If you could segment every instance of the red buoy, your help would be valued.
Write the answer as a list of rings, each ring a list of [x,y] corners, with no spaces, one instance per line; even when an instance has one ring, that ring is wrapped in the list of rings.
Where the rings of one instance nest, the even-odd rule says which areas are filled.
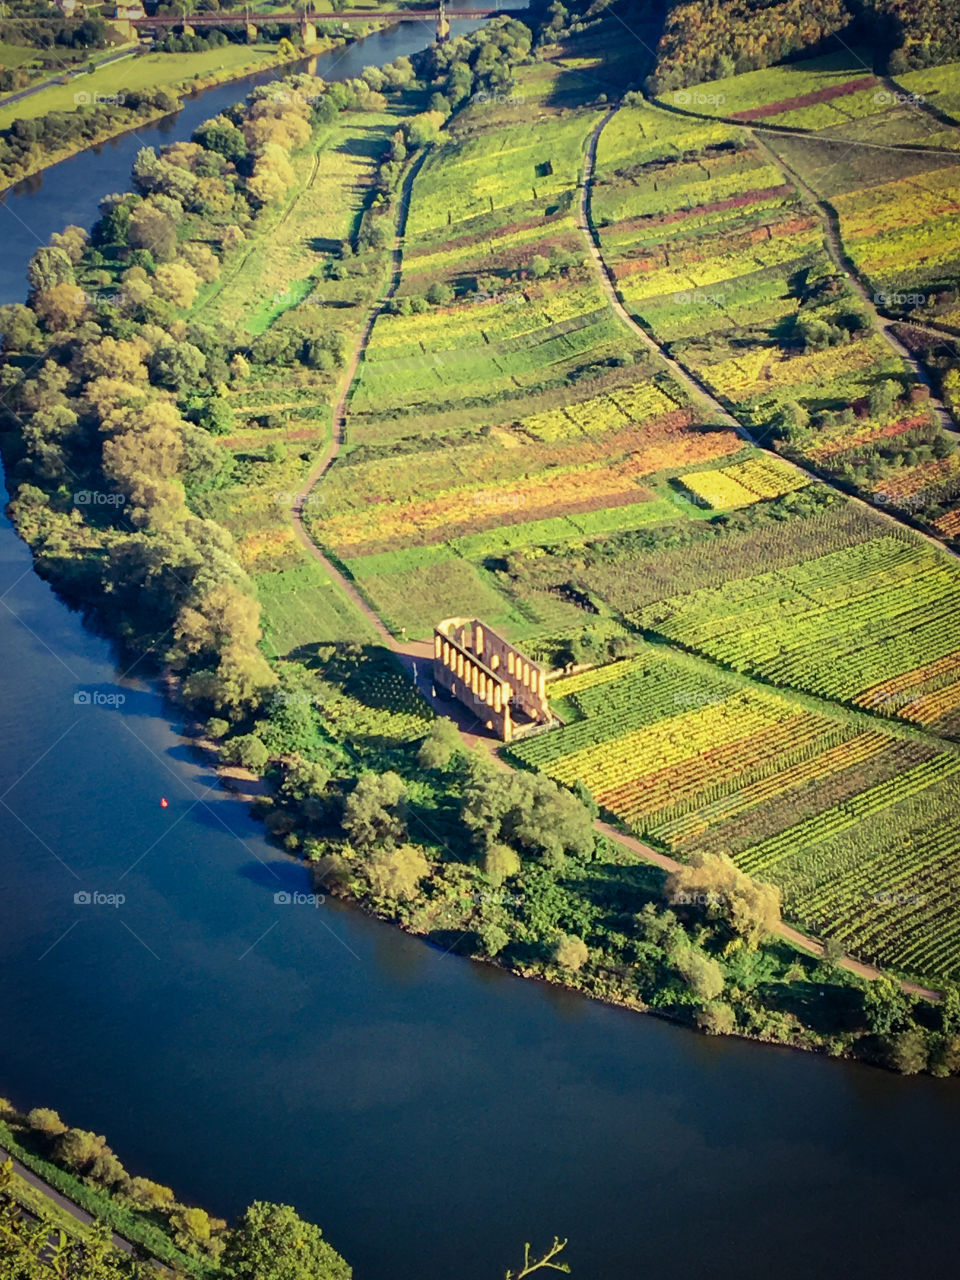
[[[168,808],[168,802],[166,798],[162,797],[160,801],[161,808]]]

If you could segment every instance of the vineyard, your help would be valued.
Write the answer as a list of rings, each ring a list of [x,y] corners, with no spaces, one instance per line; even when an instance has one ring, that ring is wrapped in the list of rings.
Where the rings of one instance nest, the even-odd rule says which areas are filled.
[[[889,90],[866,82],[855,54],[845,53],[758,71],[680,91],[698,113],[733,115],[744,125],[678,116],[646,105],[622,109],[600,139],[594,209],[604,249],[624,303],[682,364],[748,425],[773,438],[784,453],[856,488],[871,501],[904,510],[942,537],[960,496],[960,477],[951,458],[957,447],[925,406],[927,391],[878,329],[847,276],[838,271],[825,246],[822,220],[792,183],[776,152],[817,187],[816,148],[796,138],[767,133],[762,144],[747,127],[756,120],[809,130],[812,137],[840,138],[831,125],[798,119],[812,112],[854,113],[848,118],[893,123]],[[951,315],[960,260],[960,161],[914,155],[888,179],[889,160],[872,162],[821,146],[822,169],[847,251],[882,309]],[[717,507],[736,507],[743,495],[724,480]],[[630,132],[640,136],[639,153],[629,153]]]
[[[679,858],[717,849],[782,889],[789,918],[866,958],[936,978],[954,973],[960,956],[934,899],[954,874],[960,691],[960,576],[936,549],[796,469],[790,458],[854,485],[879,508],[919,510],[919,497],[943,499],[960,478],[904,362],[893,353],[827,255],[821,223],[783,169],[750,135],[750,124],[845,112],[858,127],[873,119],[869,86],[840,55],[731,78],[725,112],[740,122],[698,119],[645,105],[619,108],[601,134],[591,211],[622,300],[651,334],[776,452],[753,447],[707,415],[610,309],[573,217],[585,146],[601,107],[552,102],[559,71],[547,63],[517,69],[517,106],[461,108],[413,181],[398,291],[376,320],[348,402],[344,445],[304,513],[305,525],[397,637],[426,639],[440,616],[478,616],[550,667],[586,658],[592,669],[551,682],[551,700],[562,727],[515,744],[511,758],[570,786],[581,781],[610,815]],[[244,483],[203,494],[203,509],[233,529],[243,563],[259,580],[268,653],[280,659],[335,638],[370,639],[353,606],[319,570],[303,570],[283,505],[330,428],[311,403],[323,378],[306,371],[280,385],[258,369],[234,396],[237,426],[224,443],[242,463]],[[330,730],[388,743],[412,741],[425,725],[423,704],[407,701],[393,671],[371,667],[368,684],[322,688]],[[870,253],[870,201],[842,213]],[[306,296],[268,324],[268,333],[312,306]],[[267,463],[262,450],[271,440],[298,448]]]
[[[770,571],[646,606],[635,615],[638,625],[706,654],[737,670],[749,671],[772,683],[806,689],[822,697],[853,702],[880,682],[908,675],[923,664],[937,661],[960,647],[960,572],[929,547],[894,537],[881,537],[851,549],[835,552],[786,569]],[[901,709],[891,700],[883,708],[895,716]]]
[[[640,656],[550,683],[551,703],[566,726],[510,748],[511,758],[570,785],[579,781],[589,787],[597,802],[636,833],[683,858],[698,850],[728,852],[745,871],[782,888],[786,915],[808,929],[837,937],[852,954],[944,979],[960,975],[960,928],[944,928],[945,919],[956,917],[954,897],[960,886],[960,753],[895,735],[870,723],[813,710],[780,695],[747,687],[703,664],[647,648]]]

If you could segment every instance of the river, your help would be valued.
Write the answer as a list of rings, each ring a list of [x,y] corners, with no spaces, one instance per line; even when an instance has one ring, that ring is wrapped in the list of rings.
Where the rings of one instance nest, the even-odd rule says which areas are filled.
[[[308,889],[306,874],[268,845],[258,827],[179,738],[173,714],[154,687],[117,667],[113,651],[32,572],[29,554],[4,519],[0,539],[2,897],[0,902],[1,1087],[21,1106],[54,1106],[73,1124],[105,1133],[127,1166],[228,1217],[256,1197],[289,1202],[320,1224],[364,1280],[497,1280],[522,1258],[522,1243],[567,1235],[574,1280],[794,1279],[839,1270],[847,1280],[954,1276],[960,1105],[958,1082],[908,1079],[781,1049],[700,1037],[658,1020],[613,1009],[448,956],[346,906],[276,904],[275,892]],[[171,121],[58,165],[7,198],[0,213],[6,243],[2,300],[23,297],[23,270],[33,247],[66,222],[91,223],[100,193],[125,188],[129,164],[139,145],[174,140],[244,91],[235,85],[213,89]],[[416,48],[421,32],[402,29],[369,39],[349,54],[351,70]],[[121,905],[76,902],[76,893],[124,895]]]

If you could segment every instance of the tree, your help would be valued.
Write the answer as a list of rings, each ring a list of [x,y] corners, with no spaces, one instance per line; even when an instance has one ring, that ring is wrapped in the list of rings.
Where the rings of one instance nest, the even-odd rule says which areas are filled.
[[[484,873],[494,886],[498,887],[506,880],[519,873],[521,869],[521,861],[518,854],[510,846],[503,844],[494,844],[487,850],[484,860]]]
[[[55,1159],[92,1181],[107,1185],[122,1181],[126,1176],[122,1165],[107,1144],[104,1136],[77,1129],[68,1129],[57,1137],[54,1149]]]
[[[510,936],[503,927],[496,923],[484,921],[480,926],[478,933],[483,951],[487,956],[494,957],[500,953],[510,940]]]
[[[199,282],[196,273],[188,266],[182,263],[165,263],[158,266],[154,278],[154,291],[156,295],[180,309],[189,309],[196,299]]]
[[[574,971],[579,971],[590,955],[584,940],[574,936],[562,935],[554,946],[553,955],[554,962],[560,967]]]
[[[171,1214],[169,1221],[174,1233],[174,1238],[179,1247],[193,1256],[216,1255],[222,1250],[224,1242],[214,1234],[225,1229],[226,1224],[223,1220],[212,1218],[204,1209],[197,1207],[184,1207]]]
[[[684,981],[697,1003],[706,1005],[720,995],[724,986],[723,972],[717,960],[709,956],[697,947],[690,945],[678,948],[670,954],[669,959]]]
[[[555,1237],[552,1245],[540,1259],[532,1259],[530,1255],[531,1245],[526,1242],[524,1246],[524,1262],[521,1268],[515,1272],[508,1270],[505,1274],[505,1280],[521,1280],[537,1271],[544,1270],[550,1270],[570,1275],[570,1267],[568,1263],[564,1262],[557,1263],[555,1260],[566,1246],[568,1240]]]
[[[441,281],[434,281],[429,287],[425,295],[428,302],[432,305],[438,305],[443,306],[447,305],[453,301],[455,294],[453,288],[449,285]]]
[[[0,334],[3,350],[7,352],[30,352],[38,349],[41,342],[41,336],[33,310],[22,304],[7,304],[0,307]]]
[[[175,1199],[173,1189],[143,1177],[135,1176],[130,1181],[126,1191],[130,1199],[151,1209],[166,1209],[173,1205]]]
[[[886,1036],[904,1029],[909,1019],[909,1008],[906,997],[898,982],[886,977],[882,977],[871,982],[868,986],[864,995],[864,1010],[868,1029],[874,1034]]]
[[[78,264],[82,258],[88,242],[88,235],[85,229],[77,225],[72,224],[65,227],[62,233],[53,233],[50,237],[50,246],[62,250],[74,265]]]
[[[960,1036],[955,1035],[941,1035],[934,1037],[929,1057],[929,1069],[932,1075],[942,1078],[960,1073]]]
[[[699,1027],[708,1034],[719,1035],[731,1034],[735,1030],[736,1024],[735,1014],[731,1006],[721,1001],[714,1000],[704,1006],[696,1012],[695,1019]]]
[[[33,298],[33,308],[48,330],[58,331],[67,329],[78,325],[84,317],[88,307],[86,295],[82,289],[74,283],[63,282],[48,288],[37,290]]]
[[[255,649],[232,643],[223,650],[215,671],[208,669],[196,672],[184,682],[183,691],[188,704],[206,702],[227,713],[235,720],[259,707],[277,681],[276,676],[263,656]]]
[[[323,1238],[319,1227],[302,1220],[291,1206],[258,1201],[247,1209],[231,1230],[219,1267],[227,1280],[351,1280],[352,1269]]]
[[[776,930],[780,921],[780,892],[775,886],[755,881],[738,869],[727,855],[693,852],[689,864],[668,875],[664,891],[672,902],[690,906],[704,905],[709,915],[726,921],[732,931],[746,942],[750,948],[755,948],[763,938]]]
[[[362,851],[368,852],[377,849],[391,849],[402,840],[406,832],[404,808],[405,790],[402,779],[394,772],[388,771],[382,774],[367,773],[360,776],[353,791],[346,800],[343,822],[344,829],[353,844]]]
[[[366,871],[374,892],[381,896],[405,899],[414,898],[419,888],[420,881],[430,874],[430,866],[423,852],[417,845],[405,844],[397,848],[380,850],[367,864]]]
[[[428,111],[412,117],[405,122],[404,129],[408,147],[412,150],[420,149],[438,140],[444,120],[444,114],[439,111]]]
[[[226,117],[222,115],[202,123],[193,134],[192,139],[207,149],[224,156],[228,161],[238,162],[247,156],[247,146],[241,130]]]
[[[284,797],[298,801],[320,797],[325,791],[331,776],[330,769],[326,763],[310,761],[295,755],[287,764],[280,790]]]
[[[294,181],[294,173],[283,147],[275,142],[269,142],[264,147],[255,164],[253,174],[247,181],[247,189],[257,202],[264,205],[280,200]]]
[[[236,764],[255,773],[262,773],[269,762],[269,753],[260,738],[253,734],[237,736],[227,741],[222,747],[222,756],[227,763]]]
[[[466,826],[475,833],[484,848],[498,842],[539,854],[547,863],[555,863],[568,852],[586,856],[592,852],[595,842],[591,816],[575,796],[543,775],[525,774],[505,775],[493,769],[488,762],[478,759],[471,762],[469,776],[463,791],[461,816]]]
[[[145,249],[158,261],[164,261],[172,257],[177,243],[177,230],[174,218],[149,201],[145,201],[135,209],[131,215],[129,227],[129,243],[135,248]]]
[[[62,248],[52,247],[41,247],[34,254],[29,263],[27,273],[31,289],[34,293],[44,290],[51,289],[60,284],[75,284],[73,261]]]
[[[67,1132],[68,1127],[61,1119],[58,1113],[54,1110],[46,1108],[34,1108],[27,1114],[27,1122],[32,1129],[51,1137],[57,1137]]]
[[[427,734],[420,745],[417,755],[417,762],[423,768],[440,770],[446,768],[455,754],[463,749],[463,743],[456,725],[446,717],[439,717],[433,721]]]
[[[167,342],[157,347],[150,359],[149,366],[153,381],[158,385],[180,393],[189,388],[195,387],[206,366],[206,358],[198,348],[189,342]]]
[[[243,592],[234,583],[224,583],[215,587],[194,604],[185,605],[180,612],[174,627],[175,644],[171,655],[175,664],[182,663],[185,657],[206,653],[219,654],[231,644],[252,648],[260,639],[260,606],[257,601]]]
[[[927,1064],[927,1047],[922,1033],[914,1028],[908,1028],[886,1038],[884,1048],[887,1065],[902,1074],[909,1075],[916,1074],[924,1070]]]
[[[881,418],[890,414],[899,395],[900,387],[898,383],[890,379],[885,379],[871,387],[868,396],[868,406],[871,417]]]

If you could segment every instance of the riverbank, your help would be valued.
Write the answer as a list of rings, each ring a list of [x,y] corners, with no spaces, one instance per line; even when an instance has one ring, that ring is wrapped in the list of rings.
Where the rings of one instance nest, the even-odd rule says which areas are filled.
[[[137,112],[133,121],[116,121],[95,132],[47,152],[34,163],[19,167],[14,175],[0,175],[0,194],[22,182],[77,154],[139,130],[180,112],[186,101],[215,87],[232,83],[269,70],[292,67],[332,50],[345,47],[375,31],[385,29],[387,24],[372,21],[361,25],[355,33],[342,37],[323,36],[286,57],[277,52],[279,45],[249,46],[250,59],[229,66],[215,67],[184,79],[166,82],[161,78],[154,87],[168,92],[173,104]],[[157,55],[143,54],[139,57],[161,57],[167,60],[199,56],[170,54]],[[212,63],[223,51],[216,48],[205,55]],[[77,88],[77,95],[91,97],[91,92],[85,88]],[[29,117],[42,120],[44,112],[31,113]],[[69,83],[84,86],[85,80],[81,77]],[[83,105],[73,110],[84,111]],[[228,46],[240,49],[246,46]]]

